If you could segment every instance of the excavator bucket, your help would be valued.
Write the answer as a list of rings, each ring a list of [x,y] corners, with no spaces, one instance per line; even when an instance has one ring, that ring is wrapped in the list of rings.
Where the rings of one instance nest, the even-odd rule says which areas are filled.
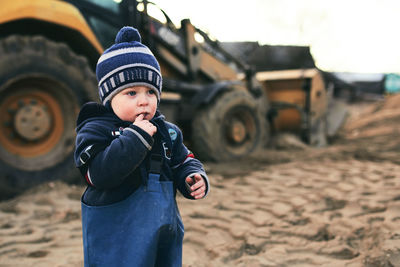
[[[283,70],[258,72],[256,76],[266,94],[271,106],[269,114],[270,123],[274,133],[279,134],[279,132],[293,132],[301,136],[304,141],[314,146],[323,146],[327,144],[327,138],[334,136],[344,123],[347,112],[344,104],[334,100],[330,91],[326,88],[324,80],[318,69],[313,68],[311,69]]]

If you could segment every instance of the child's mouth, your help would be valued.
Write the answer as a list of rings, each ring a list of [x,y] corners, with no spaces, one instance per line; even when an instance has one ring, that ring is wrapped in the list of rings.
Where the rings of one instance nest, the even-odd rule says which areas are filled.
[[[140,113],[136,116],[139,117],[141,115],[143,115],[143,117],[145,120],[148,115],[148,113],[146,112],[142,112],[144,113]]]

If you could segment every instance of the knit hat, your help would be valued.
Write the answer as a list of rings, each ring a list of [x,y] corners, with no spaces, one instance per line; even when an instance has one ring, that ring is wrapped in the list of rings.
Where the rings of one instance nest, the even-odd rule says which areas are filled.
[[[96,68],[96,74],[98,82],[99,94],[103,106],[114,97],[118,93],[124,89],[134,86],[146,86],[155,90],[159,102],[162,86],[162,78],[159,64],[149,48],[141,43],[141,37],[139,33],[135,28],[129,27],[123,27],[118,33],[115,40],[115,44],[106,50],[104,52],[98,60]]]

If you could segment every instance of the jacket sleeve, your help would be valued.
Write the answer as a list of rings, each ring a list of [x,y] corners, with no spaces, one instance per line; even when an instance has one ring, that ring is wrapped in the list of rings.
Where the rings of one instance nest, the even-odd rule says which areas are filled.
[[[199,173],[203,178],[206,184],[206,189],[204,198],[208,194],[210,187],[209,180],[205,171],[203,165],[199,160],[195,158],[192,152],[188,150],[186,146],[183,143],[183,137],[181,132],[177,126],[173,125],[173,127],[177,134],[176,140],[173,140],[173,149],[172,156],[173,154],[172,162],[172,166],[177,187],[183,196],[189,199],[195,199],[190,195],[190,191],[187,189],[186,182],[186,177],[193,175],[191,174]]]
[[[76,142],[75,162],[79,165],[79,157],[86,148],[94,144],[108,144],[105,149],[96,154],[93,159],[89,162],[86,178],[91,185],[99,189],[109,189],[119,186],[129,174],[133,172],[142,162],[145,158],[147,154],[151,149],[154,142],[152,137],[143,130],[135,125],[131,125],[123,130],[122,134],[112,140],[110,137],[111,135],[110,128],[98,124],[88,123],[78,132]]]

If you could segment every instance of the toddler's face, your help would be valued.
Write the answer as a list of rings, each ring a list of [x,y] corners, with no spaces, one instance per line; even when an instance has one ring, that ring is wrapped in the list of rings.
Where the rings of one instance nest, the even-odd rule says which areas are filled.
[[[123,90],[114,96],[111,101],[111,106],[115,114],[122,120],[127,121],[134,122],[139,115],[143,113],[145,120],[149,120],[153,118],[157,109],[157,98],[156,94],[153,89],[143,86],[135,86]]]

